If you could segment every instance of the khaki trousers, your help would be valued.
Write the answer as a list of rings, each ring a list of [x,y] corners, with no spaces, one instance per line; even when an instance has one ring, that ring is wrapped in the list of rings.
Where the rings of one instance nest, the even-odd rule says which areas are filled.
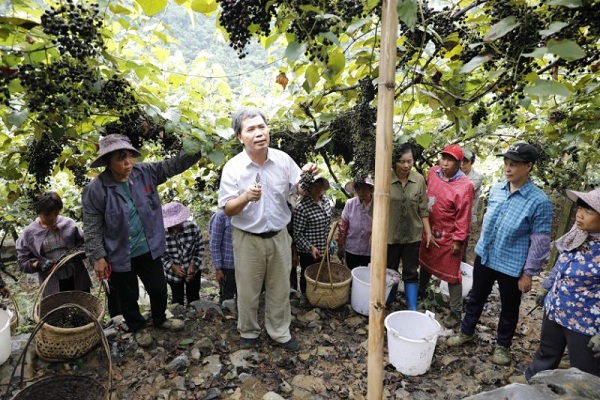
[[[289,330],[291,319],[291,310],[289,296],[290,292],[291,252],[291,238],[286,229],[281,230],[278,234],[270,238],[263,238],[250,234],[238,229],[233,230],[233,242],[238,302],[238,329],[242,338],[257,338],[260,333],[260,327],[258,321],[258,310],[261,292],[264,284],[265,292],[265,327],[268,334],[275,341],[285,343],[292,338]]]

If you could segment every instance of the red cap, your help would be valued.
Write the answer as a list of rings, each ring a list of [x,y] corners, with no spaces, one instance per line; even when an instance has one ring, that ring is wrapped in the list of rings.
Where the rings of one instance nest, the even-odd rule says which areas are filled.
[[[451,144],[445,148],[440,152],[443,154],[448,154],[450,155],[458,161],[462,161],[464,157],[464,154],[462,148],[457,144]]]

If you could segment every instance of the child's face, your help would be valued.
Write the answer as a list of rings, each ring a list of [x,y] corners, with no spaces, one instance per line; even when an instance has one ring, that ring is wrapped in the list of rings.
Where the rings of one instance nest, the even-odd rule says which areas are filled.
[[[576,226],[581,230],[592,233],[596,233],[600,232],[600,213],[593,210],[582,207],[578,207],[576,218]]]

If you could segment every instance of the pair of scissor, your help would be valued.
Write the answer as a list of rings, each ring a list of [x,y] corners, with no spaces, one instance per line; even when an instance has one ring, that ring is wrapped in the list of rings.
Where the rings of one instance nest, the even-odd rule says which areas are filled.
[[[112,272],[112,268],[111,264],[107,264],[107,267],[105,271],[105,277],[101,279],[101,282],[107,295],[110,295],[110,288],[109,279],[110,277]]]

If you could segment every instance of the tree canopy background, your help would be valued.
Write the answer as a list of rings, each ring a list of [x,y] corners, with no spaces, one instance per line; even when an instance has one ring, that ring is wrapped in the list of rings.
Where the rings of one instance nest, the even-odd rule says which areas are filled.
[[[26,225],[30,201],[41,190],[55,189],[68,200],[68,213],[78,214],[80,188],[100,171],[88,169],[95,156],[97,143],[103,133],[127,133],[150,161],[183,150],[202,149],[204,157],[197,167],[162,186],[163,199],[213,203],[221,165],[240,148],[230,128],[230,113],[241,105],[257,105],[265,110],[270,120],[273,144],[288,152],[300,165],[309,159],[321,163],[339,189],[350,176],[373,173],[380,30],[380,1],[368,0],[251,0],[119,0],[81,1],[11,0],[0,4],[0,148],[4,160],[0,166],[1,229]],[[423,171],[436,162],[439,150],[452,141],[473,149],[481,158],[495,154],[516,141],[530,141],[543,152],[535,177],[548,191],[596,185],[599,141],[600,0],[498,0],[444,1],[398,0],[399,26],[395,96],[394,139],[396,143],[411,141],[422,150],[416,166]]]

